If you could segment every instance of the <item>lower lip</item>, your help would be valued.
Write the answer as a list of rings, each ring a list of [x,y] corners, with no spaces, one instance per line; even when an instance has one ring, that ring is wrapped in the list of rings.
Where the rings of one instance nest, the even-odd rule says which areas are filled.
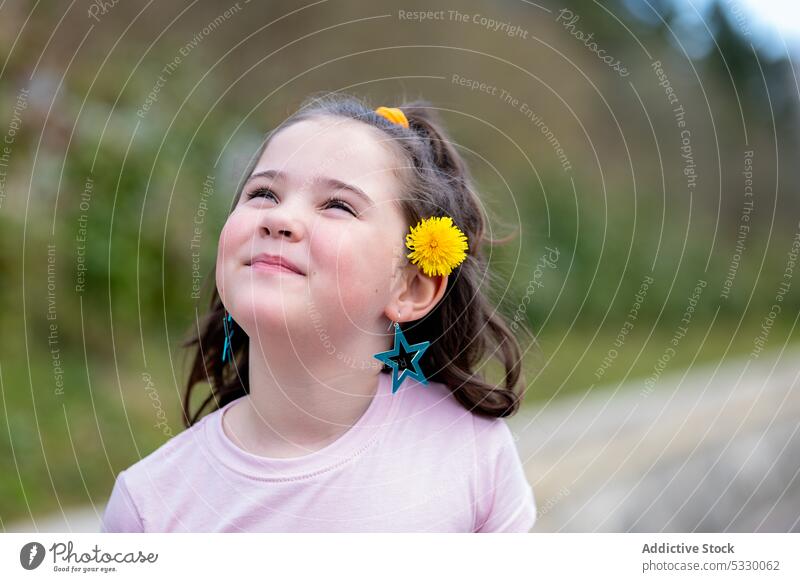
[[[272,273],[278,273],[294,275],[300,275],[299,273],[275,264],[271,264],[260,262],[251,264],[251,268],[256,271]]]

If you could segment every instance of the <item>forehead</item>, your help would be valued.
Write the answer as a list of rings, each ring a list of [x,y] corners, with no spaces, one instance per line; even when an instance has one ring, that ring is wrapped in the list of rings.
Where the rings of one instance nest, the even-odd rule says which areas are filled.
[[[320,117],[297,122],[281,130],[272,137],[253,172],[271,169],[286,173],[294,183],[309,181],[318,176],[333,178],[357,186],[367,193],[376,203],[395,201],[399,198],[401,185],[397,176],[402,172],[402,159],[394,152],[388,137],[378,130],[354,120],[331,117]]]

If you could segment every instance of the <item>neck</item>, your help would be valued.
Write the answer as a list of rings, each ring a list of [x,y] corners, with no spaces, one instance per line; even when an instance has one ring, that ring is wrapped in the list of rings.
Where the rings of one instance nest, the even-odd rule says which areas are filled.
[[[249,350],[249,365],[248,374],[250,394],[226,413],[224,425],[231,439],[246,451],[263,456],[276,457],[288,457],[301,456],[322,448],[334,441],[356,423],[370,405],[377,390],[379,362],[372,357],[372,346],[347,350],[353,356],[339,358],[326,352],[313,359],[305,351],[301,359],[297,353],[298,343],[282,342],[278,345],[265,345],[251,339]],[[371,362],[362,367],[359,362]]]

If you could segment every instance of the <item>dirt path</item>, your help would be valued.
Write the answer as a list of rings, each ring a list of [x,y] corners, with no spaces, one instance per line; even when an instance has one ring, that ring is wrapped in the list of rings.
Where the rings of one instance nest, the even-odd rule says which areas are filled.
[[[763,354],[756,360],[729,360],[722,366],[713,365],[659,377],[651,393],[646,391],[644,379],[619,387],[602,387],[583,397],[563,399],[549,406],[529,409],[509,421],[537,499],[539,518],[533,531],[671,531],[768,531],[777,532],[800,531],[800,353],[799,347]]]

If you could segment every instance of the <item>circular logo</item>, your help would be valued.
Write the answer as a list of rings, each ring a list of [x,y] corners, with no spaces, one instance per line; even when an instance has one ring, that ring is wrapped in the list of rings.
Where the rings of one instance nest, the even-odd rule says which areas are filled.
[[[23,568],[27,570],[32,570],[38,567],[44,559],[45,555],[45,549],[43,545],[37,542],[29,542],[23,546],[20,552],[20,562]]]

